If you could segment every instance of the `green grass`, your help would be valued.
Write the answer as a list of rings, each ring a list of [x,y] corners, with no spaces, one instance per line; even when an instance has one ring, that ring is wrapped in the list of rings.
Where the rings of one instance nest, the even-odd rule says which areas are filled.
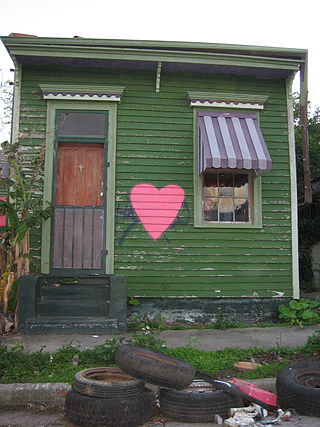
[[[211,352],[204,351],[194,348],[182,348],[171,349],[165,352],[173,356],[184,360],[196,367],[199,370],[205,370],[210,372],[221,378],[226,378],[235,376],[239,378],[247,379],[251,378],[263,378],[276,376],[277,372],[286,366],[299,358],[310,358],[310,355],[306,352],[304,347],[300,347],[295,349],[290,349],[286,347],[277,347],[269,350],[265,350],[254,347],[245,349],[235,348],[228,348]],[[252,361],[260,363],[261,367],[254,371],[240,371],[232,366],[238,361]]]
[[[204,351],[196,348],[197,342],[190,342],[188,347],[183,347],[171,349],[164,347],[164,340],[159,340],[154,332],[139,334],[133,334],[129,342],[133,344],[163,352],[186,361],[193,365],[199,370],[206,370],[221,378],[230,378],[234,376],[245,379],[260,378],[276,376],[278,371],[289,364],[302,359],[312,359],[319,360],[320,348],[320,330],[310,337],[306,346],[293,349],[278,347],[268,350],[256,348],[241,349],[237,348],[228,348],[216,351]],[[80,351],[79,346],[68,345],[51,354],[45,351],[45,347],[39,351],[31,353],[26,352],[21,344],[13,343],[8,346],[0,344],[0,383],[11,383],[64,382],[71,383],[76,372],[89,367],[110,366],[115,365],[115,354],[119,345],[125,341],[124,337],[119,336],[93,348]],[[263,365],[254,372],[241,372],[234,368],[233,364],[240,361],[257,361]]]

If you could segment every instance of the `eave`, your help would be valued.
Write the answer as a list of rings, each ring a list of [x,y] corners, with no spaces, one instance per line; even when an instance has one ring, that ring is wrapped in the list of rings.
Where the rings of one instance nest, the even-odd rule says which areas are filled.
[[[12,57],[22,64],[29,64],[42,65],[44,58],[50,59],[50,64],[64,65],[68,66],[83,63],[93,66],[98,63],[107,62],[127,64],[135,62],[141,68],[153,68],[161,61],[163,65],[163,72],[167,68],[170,72],[174,63],[180,71],[194,71],[198,69],[202,72],[206,72],[210,69],[217,73],[217,66],[223,74],[255,74],[254,70],[261,74],[261,70],[265,70],[262,74],[266,78],[270,69],[270,77],[285,77],[298,71],[306,56],[306,50],[249,46],[200,43],[144,41],[116,40],[102,40],[77,38],[71,39],[26,37],[2,37],[3,42]]]

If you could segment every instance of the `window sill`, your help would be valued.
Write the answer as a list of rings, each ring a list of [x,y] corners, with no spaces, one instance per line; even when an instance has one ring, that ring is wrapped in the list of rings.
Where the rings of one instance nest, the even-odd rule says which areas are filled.
[[[263,224],[259,223],[248,224],[246,223],[207,223],[203,222],[201,223],[194,223],[194,227],[197,228],[215,228],[222,229],[220,228],[229,229],[243,229],[241,228],[248,229],[261,229]]]

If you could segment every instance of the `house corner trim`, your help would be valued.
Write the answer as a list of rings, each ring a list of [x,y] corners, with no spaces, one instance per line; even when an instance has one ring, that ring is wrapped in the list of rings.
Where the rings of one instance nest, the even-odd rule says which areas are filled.
[[[298,299],[300,298],[299,276],[298,251],[298,214],[297,197],[296,174],[296,167],[295,144],[294,128],[293,105],[292,89],[293,77],[287,79],[286,89],[287,91],[287,103],[288,125],[289,148],[290,168],[291,202],[291,227],[292,249],[292,280],[293,298]]]

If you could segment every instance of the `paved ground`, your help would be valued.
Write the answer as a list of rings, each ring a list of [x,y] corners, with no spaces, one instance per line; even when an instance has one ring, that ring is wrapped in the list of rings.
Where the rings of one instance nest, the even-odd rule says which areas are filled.
[[[63,403],[65,394],[69,388],[67,384],[27,385],[0,385],[0,427],[21,426],[27,427],[58,426],[73,427],[72,423],[68,422],[63,415]],[[246,348],[252,346],[263,348],[270,348],[276,346],[283,346],[294,347],[305,344],[307,340],[319,327],[315,326],[301,328],[291,327],[233,329],[224,331],[214,330],[201,330],[163,331],[160,335],[166,342],[169,347],[177,347],[191,344],[198,348],[209,351],[230,347],[237,347]],[[66,344],[78,344],[83,348],[91,348],[98,344],[104,343],[106,339],[116,337],[110,335],[99,336],[93,335],[38,335],[32,336],[20,335],[0,337],[0,342],[10,346],[18,342],[24,345],[25,350],[32,352],[44,347],[45,351],[52,352]],[[320,418],[304,417],[293,417],[290,421],[280,424],[286,427],[320,427]],[[144,427],[176,427],[191,426],[204,427],[217,425],[213,423],[208,424],[196,423],[191,424],[165,421],[161,422],[146,423]],[[273,378],[262,383],[258,383],[259,387],[273,391],[275,386]],[[57,410],[49,410],[42,403],[55,402]],[[24,401],[25,407],[21,408],[16,405],[22,405]],[[10,401],[11,407],[4,408]]]
[[[59,426],[70,427],[76,426],[66,420],[62,412],[48,411],[39,412],[39,410],[30,409],[28,410],[14,410],[9,412],[0,410],[0,427],[13,427],[17,426],[30,427],[61,427]],[[152,422],[144,424],[143,427],[211,427],[218,426],[218,424],[212,423],[187,423],[167,421],[165,422]],[[293,417],[290,421],[279,424],[284,427],[319,427],[319,418],[309,417],[303,416],[305,417]]]
[[[213,351],[229,347],[233,347],[246,348],[254,346],[261,348],[270,348],[276,346],[282,346],[295,347],[306,344],[308,337],[312,335],[320,327],[314,326],[306,326],[302,328],[298,327],[276,327],[258,328],[230,329],[221,331],[213,329],[167,330],[160,333],[159,337],[165,340],[168,347],[172,348],[190,345],[208,351]],[[26,351],[34,352],[42,348],[46,351],[53,352],[64,345],[72,343],[80,346],[82,349],[95,347],[93,346],[104,343],[106,339],[118,337],[115,335],[27,335],[20,334],[9,336],[1,336],[0,340],[3,344],[22,343]],[[130,334],[123,334],[122,336],[130,337]]]

